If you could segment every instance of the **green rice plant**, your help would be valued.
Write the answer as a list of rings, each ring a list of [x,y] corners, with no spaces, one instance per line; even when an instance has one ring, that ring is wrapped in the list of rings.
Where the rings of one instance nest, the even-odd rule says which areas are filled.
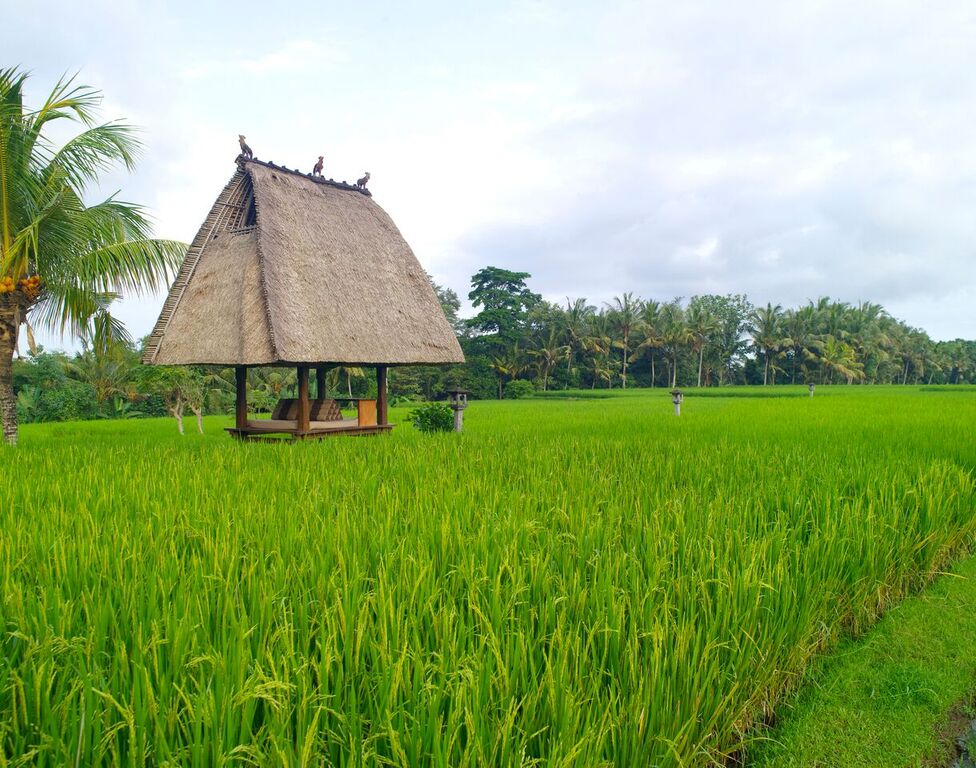
[[[722,761],[800,683],[813,657],[859,631],[971,546],[976,528],[975,397],[938,398],[913,389],[826,388],[813,399],[689,398],[679,419],[661,391],[592,400],[532,400],[471,403],[462,434],[424,435],[403,426],[388,437],[273,445],[238,444],[221,433],[229,420],[210,417],[205,435],[178,435],[166,419],[24,426],[20,448],[0,451],[7,481],[0,489],[0,765],[702,765]]]

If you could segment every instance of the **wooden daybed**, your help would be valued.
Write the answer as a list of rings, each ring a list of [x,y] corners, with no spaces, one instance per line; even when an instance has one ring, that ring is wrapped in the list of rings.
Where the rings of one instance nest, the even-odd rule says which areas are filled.
[[[371,435],[391,431],[394,426],[387,423],[381,424],[377,422],[377,400],[361,398],[325,398],[308,400],[309,408],[307,427],[299,429],[299,413],[300,399],[282,398],[268,419],[246,419],[244,425],[225,430],[234,437],[243,440],[292,440],[324,437],[336,435]],[[357,418],[344,418],[340,409],[338,400],[357,403]]]

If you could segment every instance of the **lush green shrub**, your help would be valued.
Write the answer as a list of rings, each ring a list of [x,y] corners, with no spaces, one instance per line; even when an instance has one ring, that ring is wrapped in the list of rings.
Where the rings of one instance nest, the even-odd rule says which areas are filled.
[[[410,420],[414,427],[424,432],[429,433],[443,431],[451,431],[453,427],[453,412],[448,404],[440,402],[428,402],[411,411]]]
[[[86,383],[70,379],[64,379],[56,389],[43,391],[36,407],[36,421],[63,421],[91,419],[97,417],[98,407],[94,389]]]
[[[504,395],[506,399],[520,399],[531,396],[535,393],[535,387],[530,381],[524,380],[515,380],[508,383],[504,389]]]

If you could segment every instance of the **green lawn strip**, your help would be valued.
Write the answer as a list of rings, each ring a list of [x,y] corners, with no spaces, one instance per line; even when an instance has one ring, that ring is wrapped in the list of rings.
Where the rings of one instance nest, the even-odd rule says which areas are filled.
[[[792,708],[783,714],[779,724],[751,749],[748,764],[757,768],[812,767],[903,766],[942,765],[945,747],[938,743],[938,730],[952,706],[976,687],[976,557],[970,557],[936,580],[927,590],[895,607],[862,639],[846,642],[822,660]]]

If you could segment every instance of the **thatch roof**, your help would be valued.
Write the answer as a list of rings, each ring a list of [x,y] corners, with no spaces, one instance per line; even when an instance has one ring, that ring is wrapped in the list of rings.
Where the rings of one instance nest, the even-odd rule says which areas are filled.
[[[422,267],[388,215],[374,202],[368,192],[343,183],[320,179],[257,160],[240,160],[237,172],[227,184],[191,245],[147,345],[144,361],[153,364],[269,365],[282,363],[403,364],[437,364],[463,362],[463,355]]]

